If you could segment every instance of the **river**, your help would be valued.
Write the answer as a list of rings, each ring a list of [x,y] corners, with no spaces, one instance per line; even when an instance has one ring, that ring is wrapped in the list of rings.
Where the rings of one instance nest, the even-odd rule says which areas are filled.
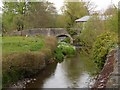
[[[72,57],[68,58],[67,58],[61,63],[54,64],[47,66],[45,70],[41,71],[38,75],[34,77],[35,79],[36,80],[29,83],[26,84],[26,88],[87,88],[91,86],[94,81],[93,78],[94,78],[93,74],[95,71],[95,66],[91,60],[86,56],[82,54],[78,54]]]

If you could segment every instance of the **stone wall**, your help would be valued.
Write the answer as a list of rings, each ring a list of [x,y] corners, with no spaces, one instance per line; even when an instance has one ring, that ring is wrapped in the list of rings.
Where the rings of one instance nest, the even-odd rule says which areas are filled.
[[[8,33],[8,35],[13,36],[22,36],[20,35],[25,36],[27,36],[25,35],[29,36],[42,35],[47,36],[51,36],[60,37],[58,36],[63,35],[69,37],[71,42],[70,41],[71,45],[73,42],[73,38],[69,35],[71,34],[68,34],[67,30],[64,29],[66,28],[35,28],[33,29],[26,30],[20,31],[15,31]]]
[[[23,30],[22,32],[20,31],[16,31],[9,33],[9,35],[14,36],[14,35],[17,36],[18,34],[18,36],[22,34],[23,36],[28,35],[32,36],[35,35],[45,35],[49,36],[50,35],[57,36],[62,34],[65,35],[63,34],[68,34],[68,32],[63,28],[34,28],[36,29]]]
[[[119,65],[120,67],[119,58],[118,59],[120,50],[119,49],[115,49],[113,50],[107,55],[107,59],[105,64],[103,68],[97,78],[92,88],[94,90],[96,90],[96,88],[119,88],[120,86],[120,80]]]
[[[116,52],[114,55],[115,60],[113,64],[114,65],[113,72],[112,72],[106,85],[107,88],[120,88],[120,71],[119,73],[120,69],[120,61],[119,60],[120,56],[119,58],[120,50],[118,48]]]

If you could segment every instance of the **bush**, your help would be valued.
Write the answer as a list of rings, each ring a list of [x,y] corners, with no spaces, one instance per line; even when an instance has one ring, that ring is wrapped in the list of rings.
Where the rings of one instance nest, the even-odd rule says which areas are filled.
[[[7,85],[15,82],[22,79],[27,77],[28,78],[32,75],[36,74],[38,72],[44,68],[45,68],[45,67],[48,63],[52,62],[51,60],[52,56],[53,58],[54,52],[53,52],[57,46],[55,45],[57,45],[56,38],[52,37],[48,37],[44,39],[44,38],[35,38],[29,37],[31,38],[26,38],[25,43],[25,44],[29,43],[31,45],[27,45],[30,47],[28,49],[27,47],[25,51],[23,47],[25,46],[23,46],[15,51],[15,52],[10,51],[10,49],[6,49],[7,47],[5,46],[4,45],[5,52],[3,52],[3,56],[2,60],[3,58],[2,65],[2,73],[3,75],[2,80],[3,78],[2,82],[3,86],[7,86]],[[23,37],[14,37],[14,39],[12,39],[13,37],[12,38],[10,37],[8,38],[4,37],[4,44],[9,43],[8,40],[9,38],[11,41],[12,46],[17,48],[21,46],[16,46],[16,42],[17,44],[20,40],[20,43],[24,43],[22,39],[21,38]],[[8,48],[11,48],[11,45],[8,47]],[[9,50],[9,54],[7,51]],[[40,45],[38,44],[43,43]],[[14,44],[15,42],[15,46],[14,46]],[[43,41],[40,40],[42,39]],[[23,50],[19,50],[22,49],[23,49]],[[31,44],[32,42],[32,46]],[[34,40],[36,41],[33,41]]]
[[[67,43],[61,42],[60,44],[59,42],[58,48],[60,48],[61,49],[63,54],[66,55],[70,55],[68,56],[76,54],[75,53],[75,47]]]
[[[61,63],[64,59],[64,54],[62,52],[61,48],[57,48],[55,51],[55,58],[57,62]]]
[[[87,56],[88,55],[91,53],[93,44],[95,41],[97,36],[101,34],[101,33],[105,31],[104,29],[104,25],[102,21],[95,15],[93,15],[84,25],[82,28],[82,29],[79,30],[80,32],[81,33],[77,36],[75,36],[74,41],[76,44],[81,46],[84,47],[80,49],[85,52]],[[79,25],[78,27],[80,28]]]
[[[67,37],[63,40],[63,42],[70,43],[70,39],[71,38]]]
[[[71,36],[77,35],[77,34],[76,30],[71,28],[67,28],[67,30]]]
[[[98,68],[98,69],[102,69],[104,65],[106,58],[107,55],[110,50],[115,47],[115,46],[117,42],[117,38],[114,33],[108,32],[104,32],[106,33],[103,33],[99,36],[97,38],[94,44],[93,45],[93,49],[92,53],[93,55],[93,59],[96,64]]]
[[[46,47],[52,50],[53,52],[54,50],[57,46],[57,39],[56,38],[51,36],[47,36],[46,38],[45,36],[45,47]]]
[[[24,78],[29,77],[45,67],[45,60],[44,60],[46,56],[45,55],[43,52],[28,52],[22,53],[24,52],[20,53],[20,52],[18,53],[14,53],[3,55],[2,67],[3,79],[3,86],[9,84],[13,82],[15,82],[19,80]]]
[[[75,51],[75,47],[69,44],[64,42],[60,42],[59,45],[58,45],[56,50],[55,51],[55,58],[57,62],[62,62],[64,58],[64,56],[69,56],[74,55],[76,50]]]

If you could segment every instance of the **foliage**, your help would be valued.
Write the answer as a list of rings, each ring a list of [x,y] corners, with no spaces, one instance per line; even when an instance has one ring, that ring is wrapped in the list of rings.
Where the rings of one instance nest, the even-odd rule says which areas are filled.
[[[24,25],[24,18],[23,18],[26,13],[27,8],[26,7],[26,3],[24,2],[4,2],[3,11],[3,28],[4,32],[7,32],[9,30],[17,30],[15,29],[19,30],[23,30],[24,26],[23,23]],[[18,19],[15,19],[16,18]]]
[[[111,14],[110,18],[106,21],[106,26],[105,26],[107,30],[110,30],[111,32],[115,32],[118,33],[118,9],[117,8],[112,8],[112,11],[110,13]],[[112,12],[113,11],[113,12]]]
[[[101,20],[98,20],[100,19],[96,17],[98,16],[93,16],[93,17],[88,20],[88,21],[84,23],[84,29],[80,31],[82,32],[77,36],[75,37],[75,41],[74,42],[79,45],[83,47],[82,50],[83,50],[88,54],[90,54],[92,49],[93,44],[95,41],[97,36],[101,34],[103,31],[104,33],[104,29],[103,24]]]
[[[118,43],[120,47],[120,7],[118,10]]]
[[[83,23],[84,25],[84,29],[82,30],[81,31],[80,35],[75,37],[75,42],[80,45],[86,47],[83,49],[85,49],[84,51],[88,52],[86,53],[91,53],[91,51],[93,44],[96,40],[96,37],[102,33],[108,31],[117,33],[118,31],[118,10],[116,8],[112,8],[112,12],[109,11],[110,14],[108,14],[108,11],[106,11],[105,16],[108,17],[106,21],[105,19],[104,21],[99,19],[99,18],[97,17],[101,15],[94,15],[90,16],[93,18],[90,18],[87,22]]]
[[[84,30],[95,30],[93,31],[101,33],[105,30],[104,21],[99,18],[99,16],[101,15],[91,15],[91,17],[85,24],[84,22],[85,26],[84,24]]]
[[[31,15],[28,15],[28,21],[30,25],[34,28],[38,28],[42,27],[46,28],[44,27],[55,27],[55,23],[56,15],[57,15],[56,8],[55,8],[53,3],[47,2],[41,2],[37,3],[39,2],[33,2],[35,3],[32,2],[29,4],[31,5],[30,8],[29,12],[30,10],[29,14]],[[31,20],[32,17],[32,22]]]
[[[3,78],[2,76],[3,82],[3,86],[4,86],[8,85],[17,81],[25,78],[29,78],[30,76],[35,74],[41,70],[48,64],[52,62],[55,62],[50,58],[52,58],[54,54],[53,51],[55,50],[57,43],[55,38],[53,37],[45,37],[47,38],[41,37],[3,37],[3,44],[2,42],[3,49],[2,66],[2,70]],[[50,43],[48,42],[49,40],[53,42]],[[36,46],[37,45],[39,46]]]
[[[109,5],[107,9],[105,10],[104,14],[107,15],[111,15],[116,14],[117,7],[114,5]]]
[[[14,53],[6,54],[4,52],[3,57],[3,62],[2,60],[3,66],[2,70],[3,76],[3,86],[8,84],[13,83],[24,78],[29,77],[29,76],[34,74],[40,70],[44,67],[45,67],[45,62],[44,58],[45,56],[44,52],[35,52],[37,53],[27,52],[28,53],[24,52],[18,52]]]
[[[73,36],[77,35],[77,33],[76,29],[71,28],[67,28],[67,30],[72,37],[75,37]]]
[[[64,54],[62,52],[61,48],[57,48],[55,51],[55,60],[60,63],[64,60]]]
[[[49,1],[39,2],[27,2],[29,1],[21,2],[18,1],[14,2],[4,2],[3,5],[4,3],[3,10],[3,21],[2,19],[3,23],[2,21],[3,26],[2,31],[5,33],[10,32],[8,31],[16,30],[20,31],[24,29],[32,28],[49,27],[55,27],[56,20],[55,22],[56,16],[57,14],[56,9],[53,4],[54,3],[47,2]],[[52,22],[54,23],[51,23]]]
[[[64,42],[60,42],[59,45],[58,45],[56,50],[55,51],[55,57],[58,62],[62,62],[64,58],[64,56],[67,56],[65,55],[69,56],[74,55],[76,50],[75,51],[75,47],[69,44]]]
[[[106,58],[106,56],[111,49],[114,48],[117,42],[117,38],[115,33],[108,32],[104,32],[106,33],[103,33],[97,37],[97,38],[93,46],[93,52],[92,50],[93,58],[93,59],[96,64],[98,68],[98,69],[102,69],[104,65]]]
[[[75,54],[75,47],[69,44],[64,42],[60,42],[58,46],[58,49],[59,47],[62,51],[64,55],[71,55]]]
[[[73,33],[72,34],[69,32],[73,32],[73,30],[71,29],[70,31],[69,29],[74,27],[75,23],[76,24],[75,20],[89,14],[87,8],[85,6],[86,3],[81,1],[82,2],[65,2],[65,6],[61,9],[63,9],[63,14],[65,17],[65,26],[68,30],[68,31],[72,36]]]
[[[1,28],[0,33],[0,37],[2,32],[2,30],[1,32],[2,28],[2,14],[0,14],[0,30]]]
[[[68,37],[66,37],[62,42],[70,43],[70,38]]]
[[[65,28],[65,23],[64,19],[65,21],[65,16],[62,14],[60,14],[56,16],[56,23],[55,27],[60,28]]]
[[[55,51],[51,49],[55,48],[57,46],[57,42],[56,37],[50,36],[46,36],[45,39],[45,47],[47,47],[52,50],[53,51]]]

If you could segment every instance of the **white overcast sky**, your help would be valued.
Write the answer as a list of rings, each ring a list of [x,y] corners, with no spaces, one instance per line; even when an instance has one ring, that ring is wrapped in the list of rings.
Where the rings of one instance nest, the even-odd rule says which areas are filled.
[[[118,5],[118,3],[120,0],[91,0],[91,2],[92,2],[97,6],[96,10],[100,10],[98,11],[105,10],[111,3],[111,2],[116,5]],[[56,10],[60,10],[61,6],[63,6],[63,4],[64,0],[47,0],[54,3],[56,8],[58,9]],[[2,5],[2,0],[0,0],[0,8]],[[75,0],[71,0],[73,1]]]
[[[120,0],[91,0],[91,2],[92,2],[97,6],[96,10],[99,11],[104,11],[111,3],[111,2],[116,5],[118,5],[118,3]],[[57,8],[57,10],[60,10],[60,8],[63,4],[64,0],[47,0],[54,3]],[[74,1],[76,0],[71,0]]]

